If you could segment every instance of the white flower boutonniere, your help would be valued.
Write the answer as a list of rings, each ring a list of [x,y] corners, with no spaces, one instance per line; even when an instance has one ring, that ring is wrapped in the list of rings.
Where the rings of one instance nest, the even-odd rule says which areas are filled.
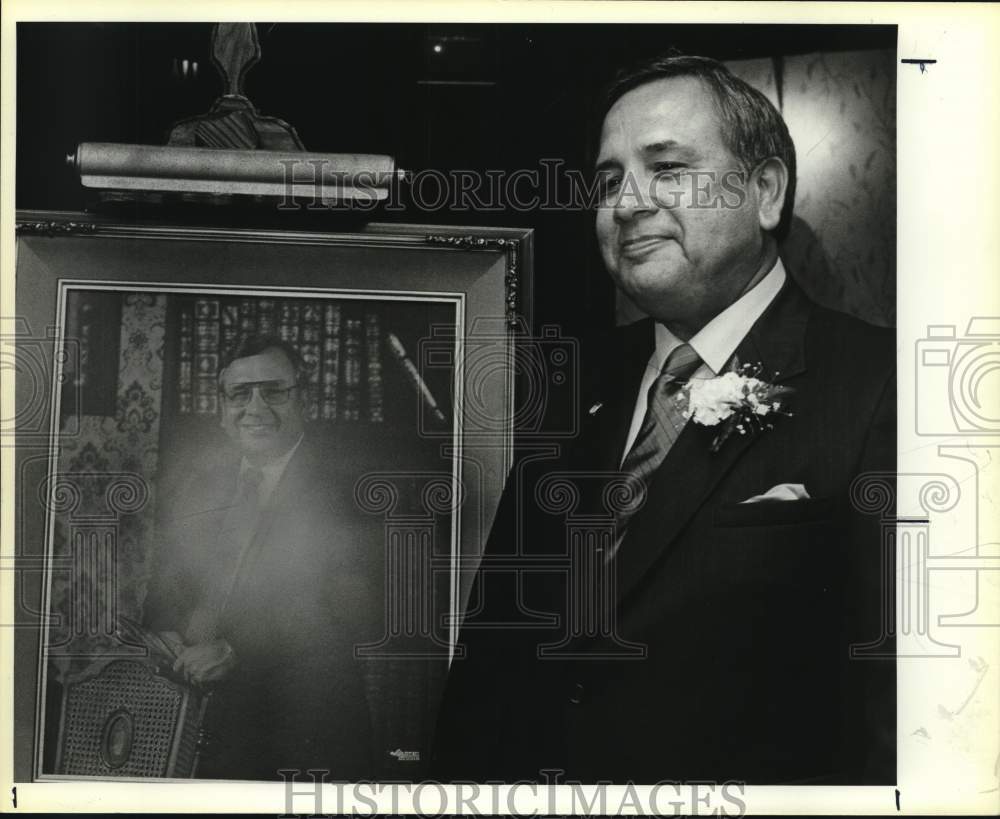
[[[719,430],[709,450],[716,453],[734,431],[742,435],[773,428],[772,415],[792,416],[785,408],[785,397],[794,392],[793,388],[773,384],[759,378],[763,366],[746,364],[733,371],[711,379],[695,379],[688,383],[677,395],[684,417],[704,426],[718,426]]]

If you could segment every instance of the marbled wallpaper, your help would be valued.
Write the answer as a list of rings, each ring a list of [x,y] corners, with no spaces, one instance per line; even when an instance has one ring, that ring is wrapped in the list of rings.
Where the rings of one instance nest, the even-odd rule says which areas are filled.
[[[796,147],[799,166],[795,213],[797,217],[784,252],[800,283],[815,300],[878,324],[892,325],[895,318],[896,236],[896,68],[894,51],[823,53],[785,59],[783,112]]]

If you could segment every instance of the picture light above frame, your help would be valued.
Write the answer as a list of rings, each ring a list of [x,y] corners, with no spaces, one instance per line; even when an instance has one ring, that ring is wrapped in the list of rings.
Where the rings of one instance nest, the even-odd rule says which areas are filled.
[[[387,199],[392,185],[404,180],[405,174],[389,155],[362,153],[308,153],[293,127],[281,119],[261,115],[243,92],[243,81],[248,70],[260,59],[261,49],[254,23],[218,23],[212,31],[212,57],[227,91],[217,99],[208,113],[176,123],[165,146],[87,142],[79,144],[75,153],[67,156],[66,163],[78,173],[83,186],[97,191],[103,201],[163,202],[166,196],[225,204],[234,195],[255,197],[263,201],[290,201],[299,197],[325,204],[351,202],[373,204]]]

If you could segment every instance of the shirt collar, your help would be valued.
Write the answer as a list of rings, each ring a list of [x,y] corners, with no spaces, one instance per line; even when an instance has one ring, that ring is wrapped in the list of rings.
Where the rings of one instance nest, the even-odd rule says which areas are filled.
[[[273,487],[281,477],[291,459],[294,455],[303,440],[304,434],[300,434],[296,442],[288,451],[278,458],[262,466],[258,467],[263,474],[263,480]],[[254,468],[246,458],[241,459],[240,478],[242,480],[247,471]]]
[[[720,373],[751,328],[780,290],[786,279],[786,274],[782,261],[778,258],[768,274],[753,287],[709,322],[687,342],[716,376]],[[671,353],[683,343],[663,324],[655,322],[656,363],[658,372]]]

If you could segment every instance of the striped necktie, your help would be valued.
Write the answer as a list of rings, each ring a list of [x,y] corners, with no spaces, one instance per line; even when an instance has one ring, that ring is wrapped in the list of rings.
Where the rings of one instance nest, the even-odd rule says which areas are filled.
[[[682,344],[671,352],[648,392],[646,413],[636,438],[620,468],[620,472],[627,475],[643,498],[654,475],[682,430],[686,421],[675,396],[702,363],[701,357],[687,344]],[[637,502],[618,515],[616,522],[620,540],[631,516],[641,503]]]

